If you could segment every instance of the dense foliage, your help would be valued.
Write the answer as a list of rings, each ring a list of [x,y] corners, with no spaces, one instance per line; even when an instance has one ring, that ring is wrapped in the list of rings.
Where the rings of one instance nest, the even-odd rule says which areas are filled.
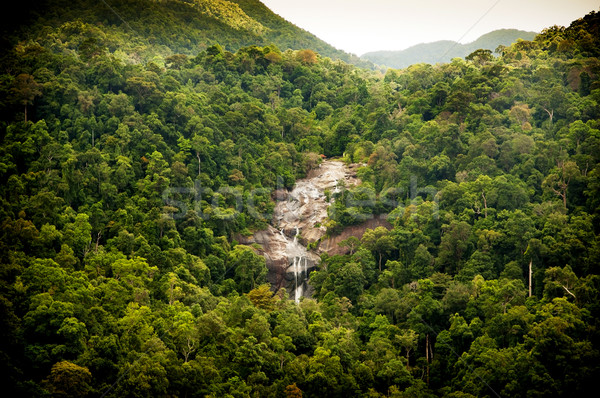
[[[599,14],[593,12],[566,28],[552,26],[534,39],[505,47],[497,59],[484,49],[446,64],[413,66],[382,75],[323,57],[311,50],[281,51],[275,46],[247,46],[233,53],[215,44],[192,56],[170,50],[168,17],[153,35],[168,51],[137,59],[132,49],[137,44],[127,27],[74,19],[58,25],[50,18],[37,21],[3,54],[1,79],[0,192],[0,373],[13,396],[92,396],[121,397],[194,396],[234,397],[417,396],[578,396],[588,392],[599,375],[600,207],[600,69]],[[361,239],[346,239],[347,255],[323,256],[319,270],[310,274],[315,296],[295,304],[283,289],[274,293],[266,283],[265,259],[252,247],[239,244],[235,238],[266,227],[274,208],[272,189],[290,186],[320,161],[319,153],[363,164],[358,173],[363,184],[334,193],[328,225],[330,235],[373,217],[386,218],[392,227],[367,230]]]
[[[31,23],[42,28],[44,33],[69,26],[70,22],[78,21],[97,28],[94,34],[85,33],[75,40],[93,48],[98,47],[109,51],[116,57],[126,62],[145,63],[155,61],[174,54],[193,56],[213,45],[218,44],[226,50],[234,52],[243,47],[254,45],[262,46],[275,45],[283,51],[289,48],[295,50],[309,48],[324,56],[340,60],[366,68],[375,68],[371,62],[335,48],[308,32],[292,24],[273,12],[258,0],[25,0],[13,4],[13,12],[2,15],[5,19],[0,27],[3,34],[2,39],[9,37],[21,40],[31,35],[38,36],[40,31],[30,29]]]

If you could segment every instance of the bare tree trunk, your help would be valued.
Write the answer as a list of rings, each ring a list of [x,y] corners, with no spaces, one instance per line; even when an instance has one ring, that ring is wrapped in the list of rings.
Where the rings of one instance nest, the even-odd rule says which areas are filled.
[[[572,296],[573,298],[577,298],[576,297],[567,287],[563,285],[562,287],[564,288],[566,292]]]
[[[549,110],[544,107],[542,108],[548,113],[550,121],[551,126],[553,121],[553,116],[554,110]]]
[[[564,208],[567,209],[567,205],[566,192],[567,187],[564,186],[564,184],[561,184],[561,190],[558,190],[553,187],[551,187],[552,191],[558,196],[562,199]]]
[[[433,350],[433,346],[430,341],[429,346],[430,355],[429,355],[431,362],[433,359],[433,354],[434,356]]]
[[[482,190],[482,195],[484,206],[484,218],[487,218],[487,200],[483,191]]]
[[[201,163],[200,156],[198,152],[196,152],[196,154],[198,162],[198,177],[200,177],[201,171]]]
[[[102,233],[100,230],[97,235],[97,237],[95,247],[95,252],[97,252],[99,247],[99,243],[102,235]]]
[[[532,295],[532,260],[530,260],[529,267],[529,297],[533,296]]]
[[[427,383],[429,386],[429,365],[430,361],[429,348],[429,335],[427,332],[426,337],[426,357],[427,367],[426,371],[427,377]]]

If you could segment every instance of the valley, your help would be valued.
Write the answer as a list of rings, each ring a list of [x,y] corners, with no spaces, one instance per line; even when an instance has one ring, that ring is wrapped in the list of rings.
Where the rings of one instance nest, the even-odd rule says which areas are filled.
[[[2,30],[0,73],[0,369],[5,396],[129,398],[166,397],[288,398],[311,397],[586,397],[594,388],[600,368],[600,16],[595,10],[563,26],[549,26],[530,39],[511,42],[494,53],[485,47],[447,61],[383,69],[339,51],[274,14],[258,0],[49,0],[19,3]]]

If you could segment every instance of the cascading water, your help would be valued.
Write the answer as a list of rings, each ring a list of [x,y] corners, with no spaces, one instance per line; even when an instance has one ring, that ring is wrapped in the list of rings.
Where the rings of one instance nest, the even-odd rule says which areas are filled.
[[[286,246],[286,251],[289,265],[288,269],[288,273],[293,273],[294,277],[294,282],[293,286],[294,290],[294,300],[298,303],[304,291],[304,286],[308,278],[308,261],[309,254],[306,248],[299,242],[298,238],[300,234],[300,230],[296,226],[294,237],[291,239],[286,235],[283,229],[278,230],[280,234],[287,243]]]
[[[294,297],[297,303],[303,295],[305,287],[305,285],[308,281],[308,261],[307,257],[304,256],[300,257],[293,257],[293,268],[295,284]]]
[[[294,274],[294,298],[297,303],[303,295],[304,285],[308,279],[307,264],[308,258],[307,260],[308,254],[307,249],[299,243],[298,239],[300,232],[299,228],[296,226],[294,237],[288,244],[288,259],[291,260],[292,270]]]
[[[325,190],[338,191],[338,181],[343,181],[346,186],[353,185],[353,180],[347,176],[347,168],[341,161],[328,161],[322,163],[320,167],[312,170],[306,178],[297,181],[293,190],[285,193],[276,204],[273,221],[272,234],[267,233],[261,241],[256,240],[266,248],[265,253],[272,265],[272,282],[275,286],[287,288],[289,292],[294,291],[294,299],[297,303],[302,296],[310,295],[309,272],[319,263],[319,255],[315,252],[306,248],[302,242],[315,242],[325,235],[326,229],[322,224],[327,218],[327,212],[330,202],[326,200]],[[275,268],[274,263],[280,264]]]

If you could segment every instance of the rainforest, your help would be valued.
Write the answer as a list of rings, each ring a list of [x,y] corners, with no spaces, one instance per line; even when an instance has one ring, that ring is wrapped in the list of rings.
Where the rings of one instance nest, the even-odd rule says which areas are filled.
[[[586,397],[600,375],[600,13],[592,11],[566,26],[549,26],[534,37],[436,64],[417,63],[402,69],[384,68],[335,49],[272,13],[260,1],[148,0],[47,0],[30,9],[26,1],[3,27],[0,60],[0,376],[8,397]]]

